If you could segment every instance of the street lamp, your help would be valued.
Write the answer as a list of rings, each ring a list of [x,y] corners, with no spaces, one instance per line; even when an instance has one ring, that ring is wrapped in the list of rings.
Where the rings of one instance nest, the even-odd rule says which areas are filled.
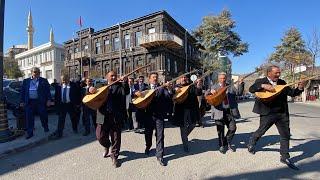
[[[0,93],[0,143],[6,142],[12,139],[13,139],[13,134],[9,129],[7,115],[7,111],[5,105],[3,93],[3,59],[4,61],[3,54],[3,47],[4,27],[4,16],[5,4],[5,0],[1,0],[0,3],[0,63],[0,84],[1,88]]]

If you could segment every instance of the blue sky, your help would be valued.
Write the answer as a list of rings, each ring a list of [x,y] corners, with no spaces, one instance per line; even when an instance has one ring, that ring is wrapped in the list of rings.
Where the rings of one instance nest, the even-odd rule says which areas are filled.
[[[237,22],[237,26],[235,30],[241,37],[245,41],[249,43],[249,52],[240,57],[235,58],[231,57],[233,61],[233,73],[244,73],[249,72],[262,63],[280,42],[280,39],[286,30],[293,26],[298,28],[306,41],[316,27],[320,33],[320,12],[319,14],[320,1],[316,0],[252,0],[143,0],[124,0],[120,1],[110,0],[6,0],[5,21],[4,50],[13,45],[18,44],[26,44],[27,40],[26,28],[28,11],[31,6],[34,26],[35,27],[34,44],[39,45],[49,41],[49,30],[51,26],[54,28],[55,38],[57,42],[61,43],[72,38],[72,34],[79,28],[76,22],[80,15],[83,17],[83,23],[84,27],[92,27],[97,30],[131,19],[135,18],[160,10],[165,10],[184,27],[190,31],[196,28],[201,22],[203,16],[220,13],[223,8],[229,9],[233,15],[233,19]]]

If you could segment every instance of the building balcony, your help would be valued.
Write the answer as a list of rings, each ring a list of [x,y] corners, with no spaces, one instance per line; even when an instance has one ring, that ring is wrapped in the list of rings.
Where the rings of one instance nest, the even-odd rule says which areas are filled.
[[[157,47],[162,46],[173,49],[179,49],[183,47],[183,44],[182,39],[181,39],[177,36],[173,34],[167,33],[154,33],[146,35],[145,35],[141,37],[140,42],[140,46],[147,48],[147,49]]]

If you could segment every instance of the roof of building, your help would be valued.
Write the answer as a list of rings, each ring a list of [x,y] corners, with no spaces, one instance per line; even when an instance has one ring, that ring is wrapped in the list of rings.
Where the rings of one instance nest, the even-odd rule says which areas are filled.
[[[140,17],[116,24],[111,26],[97,31],[92,33],[92,35],[96,35],[105,32],[115,29],[119,28],[119,25],[120,23],[120,26],[124,26],[128,24],[134,23],[135,22],[140,21],[147,18],[153,17],[158,15],[162,15],[162,14],[169,18],[172,21],[178,26],[182,29],[186,29],[181,25],[164,10],[160,10],[162,11],[157,11]],[[64,44],[67,44],[73,41],[72,39],[64,42]],[[195,40],[192,35],[188,32],[187,31],[188,36],[193,37],[191,38]],[[80,38],[74,38],[75,42],[76,41]],[[88,29],[90,28],[86,28],[84,30]]]
[[[53,44],[50,42],[43,44],[39,46],[33,48],[29,50],[23,52],[16,55],[15,54],[15,58],[20,58],[31,55],[32,54],[40,52],[44,50],[49,49],[53,47],[60,48],[60,49],[64,49],[63,45],[57,43],[53,43]]]

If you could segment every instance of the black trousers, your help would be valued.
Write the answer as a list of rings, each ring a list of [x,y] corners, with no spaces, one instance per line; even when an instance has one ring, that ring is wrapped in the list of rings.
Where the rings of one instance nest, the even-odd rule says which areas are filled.
[[[147,121],[146,118],[147,120],[146,111],[143,109],[137,109],[136,114],[136,119],[138,123],[138,128],[144,128],[145,126],[145,121]]]
[[[155,128],[156,144],[156,157],[158,158],[162,158],[164,154],[164,119],[153,116],[149,116],[149,117],[145,122],[145,134],[146,148],[149,149],[151,148],[152,144],[152,139],[153,131]]]
[[[192,123],[191,110],[189,109],[184,109],[184,117],[183,115],[184,120],[183,121],[183,125],[180,126],[180,132],[182,141],[184,148],[188,148],[188,135],[191,133],[195,126],[196,125]]]
[[[226,146],[229,142],[230,144],[235,134],[236,130],[236,123],[234,119],[230,113],[230,110],[225,110],[223,113],[223,119],[219,120],[215,120],[215,121],[217,128],[219,145],[220,147],[222,146]],[[227,126],[228,130],[226,134],[226,136],[224,131],[225,130],[225,126]]]
[[[96,129],[97,124],[96,126],[97,113],[96,110],[91,109],[88,107],[84,105],[83,106],[83,114],[82,119],[84,127],[85,125],[85,130],[88,131],[90,131],[90,125],[91,127],[90,120],[91,118],[92,122],[92,123]]]
[[[255,131],[250,139],[249,144],[253,145],[257,144],[256,143],[265,133],[273,124],[275,124],[277,128],[280,135],[280,153],[283,159],[284,158],[289,158],[289,141],[290,137],[289,120],[289,116],[285,113],[271,113],[273,114],[265,115],[260,115],[260,123],[259,128]]]
[[[78,124],[79,122],[79,118],[77,116],[77,111],[75,106],[71,103],[62,103],[60,104],[59,105],[59,110],[58,114],[59,118],[58,123],[58,127],[57,131],[60,136],[62,135],[65,124],[65,120],[67,113],[68,113],[72,123],[72,129],[75,131],[77,131]]]
[[[113,159],[117,159],[119,155],[121,144],[121,124],[116,122],[113,115],[111,114],[107,114],[108,117],[104,119],[104,123],[102,124],[97,124],[96,131],[96,137],[100,144],[104,147],[109,149],[111,146],[111,156]],[[110,141],[111,138],[111,143]]]

